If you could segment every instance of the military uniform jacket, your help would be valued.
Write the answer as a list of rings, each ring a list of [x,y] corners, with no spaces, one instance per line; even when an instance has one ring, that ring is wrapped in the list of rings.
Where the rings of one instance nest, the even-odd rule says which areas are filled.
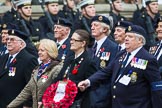
[[[112,12],[110,12],[109,16],[112,16],[113,20],[113,27],[119,22],[117,21],[122,21],[127,19],[123,16],[119,14],[118,15]]]
[[[68,78],[74,82],[76,83],[76,85],[81,81],[86,79],[95,72],[97,71],[95,62],[92,60],[90,56],[89,56],[87,51],[84,51],[79,57],[75,59],[74,55],[71,55],[69,58],[65,60],[63,68],[61,71],[62,75],[62,78],[65,74],[66,76],[66,78]],[[89,97],[88,91],[86,92],[81,92],[79,91],[75,99],[76,100],[83,99],[82,103],[81,108],[90,108]],[[66,75],[65,72],[68,67],[69,67],[68,73]]]
[[[6,12],[6,14],[5,12],[3,16],[2,17],[2,23],[7,24],[8,23],[12,23],[16,20],[18,19],[17,12],[18,11],[15,11],[12,7],[11,10]]]
[[[99,70],[107,66],[115,57],[117,52],[117,48],[118,48],[116,43],[113,42],[107,38],[101,46],[98,52],[97,53],[93,58],[95,62],[97,65],[97,69]],[[101,85],[98,87],[94,87],[92,90],[91,95],[92,107],[95,108],[111,108],[110,95],[110,80],[106,80],[108,81],[103,81]],[[91,56],[92,56],[93,51],[91,48],[89,51]],[[103,58],[107,58],[108,59],[103,59]],[[108,106],[110,107],[107,107]]]
[[[14,21],[13,23],[17,25],[18,25],[20,31],[25,32],[23,33],[27,33],[27,31],[28,30],[29,31],[29,35],[32,41],[34,42],[38,41],[43,38],[45,38],[44,32],[40,23],[32,19],[32,18],[28,21],[27,21],[21,17],[20,16],[19,20]],[[27,28],[27,30],[25,29],[24,25],[21,23],[21,20],[23,20]]]
[[[29,82],[21,92],[8,106],[8,108],[17,108],[19,106],[25,101],[31,98],[29,97],[32,97],[33,101],[33,107],[31,108],[38,108],[38,102],[41,102],[42,100],[42,96],[47,87],[52,83],[52,81],[56,82],[57,80],[58,82],[57,77],[60,72],[61,68],[62,68],[63,64],[61,61],[60,63],[57,61],[53,61],[43,72],[42,76],[38,79],[37,80],[38,71],[39,67],[33,70],[33,73],[31,78]]]
[[[21,50],[11,63],[8,68],[5,69],[5,67],[9,54],[7,54],[0,58],[0,108],[6,108],[6,105],[8,105],[21,91],[25,86],[30,79],[32,71],[38,63],[36,58],[31,55],[26,51],[24,49],[22,50]],[[16,73],[15,74],[14,76],[9,76],[9,70]]]
[[[41,25],[45,34],[47,37],[47,38],[51,38],[49,39],[54,38],[54,32],[53,34],[54,30],[55,29],[51,29],[55,26],[53,25],[51,25],[51,23],[48,18],[47,16],[41,16],[38,20],[38,21]],[[57,15],[54,15],[50,14],[50,16],[54,24],[56,24],[58,20],[59,16],[60,18],[61,16],[60,10]]]
[[[134,22],[133,20],[134,24],[139,25],[145,29],[146,31],[146,37],[145,35],[146,42],[146,46],[145,47],[148,51],[149,49],[149,47],[155,44],[155,39],[153,38],[156,38],[152,35],[155,33],[155,26],[159,17],[160,17],[160,14],[159,13],[155,15],[154,19],[151,18],[147,13],[145,16],[143,12],[141,12],[139,16],[138,14],[138,18],[137,16]],[[147,17],[151,20],[150,21],[149,23],[147,19],[146,21],[146,17]],[[150,25],[151,27],[152,25],[153,31],[151,31],[150,27],[151,29]],[[150,24],[149,28],[148,25],[148,24]],[[153,33],[150,33],[151,32]]]
[[[158,42],[157,43],[157,44],[153,46],[150,47],[149,52],[150,54],[155,55],[156,51],[157,51],[161,41],[160,41]],[[162,55],[161,55],[158,60],[158,62],[160,69],[161,75],[162,73]],[[161,50],[162,50],[162,49],[161,48]],[[159,53],[160,53],[160,52],[159,51]]]
[[[156,58],[151,55],[143,48],[141,48],[137,53],[135,56],[135,57],[140,59],[147,60],[148,62],[146,68],[147,69],[141,69],[138,67],[131,66],[131,63],[132,61],[127,65],[122,75],[120,76],[127,75],[128,75],[129,71],[131,70],[136,73],[136,75],[135,79],[131,78],[131,80],[127,86],[122,84],[118,81],[116,81],[121,64],[122,59],[123,55],[125,52],[123,51],[117,55],[117,57],[112,61],[110,65],[109,65],[103,70],[98,71],[95,75],[94,75],[89,78],[90,81],[92,86],[96,86],[95,85],[100,83],[101,80],[107,80],[111,78],[112,78],[111,88],[112,100],[112,108],[161,108],[162,103],[160,98],[161,98],[162,92],[161,90],[157,91],[152,91],[151,86],[152,82],[160,81],[161,80],[160,73],[158,70],[158,66],[157,63]],[[133,79],[134,79],[134,81],[133,83]]]

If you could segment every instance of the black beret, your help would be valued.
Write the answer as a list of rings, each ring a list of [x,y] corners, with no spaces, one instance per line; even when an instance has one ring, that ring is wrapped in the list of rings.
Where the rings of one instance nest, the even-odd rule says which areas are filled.
[[[68,27],[71,27],[72,25],[72,23],[67,19],[62,18],[58,18],[58,20],[56,24],[56,25],[60,25]]]
[[[22,32],[18,30],[13,29],[9,29],[8,34],[11,35],[16,36],[20,38],[25,41],[28,39],[28,35],[23,32]]]
[[[126,21],[119,21],[115,26],[115,27],[119,27],[126,28],[129,26],[133,25],[133,23]]]
[[[128,26],[127,30],[126,28],[126,34],[127,32],[136,33],[143,36],[144,37],[146,37],[146,32],[144,28],[140,26],[136,25],[131,25],[133,26]]]
[[[110,25],[110,22],[108,18],[104,16],[100,15],[96,15],[98,16],[94,16],[91,20],[91,24],[93,21],[96,21],[104,23],[108,25]]]

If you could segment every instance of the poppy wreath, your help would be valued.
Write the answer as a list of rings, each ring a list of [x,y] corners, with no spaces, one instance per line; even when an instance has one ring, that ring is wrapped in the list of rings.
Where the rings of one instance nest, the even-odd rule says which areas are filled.
[[[59,81],[55,83],[50,85],[45,91],[42,98],[42,101],[44,108],[69,108],[69,106],[71,106],[77,94],[78,90],[76,84],[70,80],[63,80],[67,82],[65,89],[65,94],[64,98],[59,101],[60,102],[55,102],[54,99],[56,92],[59,82]]]

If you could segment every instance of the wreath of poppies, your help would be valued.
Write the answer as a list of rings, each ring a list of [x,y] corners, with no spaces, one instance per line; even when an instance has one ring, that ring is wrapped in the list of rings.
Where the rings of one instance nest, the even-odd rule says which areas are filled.
[[[42,101],[44,108],[69,108],[69,106],[71,106],[77,94],[78,90],[76,84],[70,80],[63,80],[67,82],[65,91],[65,95],[63,99],[62,98],[59,102],[55,102],[54,99],[56,92],[59,82],[59,81],[55,83],[50,85],[45,91],[42,98]]]

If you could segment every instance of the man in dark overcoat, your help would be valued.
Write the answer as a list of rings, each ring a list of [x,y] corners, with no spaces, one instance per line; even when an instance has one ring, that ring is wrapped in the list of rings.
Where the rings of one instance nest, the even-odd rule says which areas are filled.
[[[7,39],[7,49],[9,52],[9,53],[0,58],[0,97],[0,108],[6,108],[6,107],[21,91],[25,86],[29,80],[31,76],[32,71],[38,63],[37,58],[36,58],[30,54],[24,49],[26,45],[25,41],[27,38],[26,34],[16,30],[9,30],[8,33],[9,35]]]
[[[146,41],[145,40],[144,35],[146,35],[145,31],[142,27],[135,25],[127,27],[126,36],[125,40],[126,50],[119,53],[111,63],[107,67],[102,70],[100,70],[86,80],[83,81],[78,84],[78,86],[81,90],[85,90],[88,86],[95,86],[101,82],[107,80],[111,78],[111,88],[112,104],[112,108],[161,108],[162,102],[162,86],[161,88],[162,83],[160,73],[158,69],[157,61],[155,57],[147,52],[143,47]]]

